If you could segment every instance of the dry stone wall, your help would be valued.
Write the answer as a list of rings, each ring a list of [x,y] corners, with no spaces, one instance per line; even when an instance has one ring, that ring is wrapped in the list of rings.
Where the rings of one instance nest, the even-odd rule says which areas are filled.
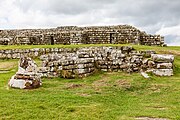
[[[164,76],[169,76],[173,75],[173,67],[174,55],[160,55],[155,53],[155,51],[147,50],[149,51],[138,51],[130,46],[119,46],[117,47],[95,47],[73,48],[44,48],[26,49],[4,50],[0,50],[0,59],[18,59],[24,56],[35,58],[39,57],[42,61],[42,66],[38,68],[38,72],[41,76],[50,77],[54,77],[61,76],[67,78],[84,77],[90,75],[99,70],[102,71],[122,71],[130,73],[133,72],[139,72],[143,71],[150,72],[154,73],[155,75]]]
[[[164,76],[172,76],[173,74],[173,66],[174,56],[172,55],[159,55],[153,54],[152,57],[152,61],[153,59],[155,66],[155,70],[154,68],[153,72],[155,75]]]
[[[151,35],[144,32],[136,28],[129,25],[119,25],[115,26],[97,26],[85,27],[69,26],[59,27],[51,29],[33,29],[13,30],[0,30],[0,45],[30,45],[36,45],[41,44],[39,45],[49,44],[53,45],[54,44],[105,44],[109,43],[116,44],[122,43],[121,44],[133,43],[131,44],[149,45],[153,45],[164,46],[164,37],[163,37],[159,35]]]
[[[170,55],[161,55],[155,54],[155,52],[153,51],[137,51],[132,48],[133,47],[126,46],[122,46],[124,47],[94,47],[82,48],[74,50],[69,50],[72,52],[64,53],[56,53],[43,55],[40,57],[43,62],[41,67],[39,67],[39,73],[43,76],[47,77],[60,76],[66,78],[84,77],[92,74],[96,71],[98,70],[103,71],[116,71],[114,72],[121,71],[128,72],[128,73],[144,71],[151,72],[159,76],[169,76],[173,75],[173,66],[174,56]],[[162,61],[157,63],[157,59],[162,59],[160,60]],[[156,60],[153,56],[159,56]],[[162,57],[160,58],[159,57],[160,56]]]

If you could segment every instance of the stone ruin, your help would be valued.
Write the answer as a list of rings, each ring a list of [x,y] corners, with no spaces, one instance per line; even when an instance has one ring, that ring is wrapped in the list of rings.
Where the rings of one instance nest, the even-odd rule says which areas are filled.
[[[31,58],[27,57],[21,57],[19,61],[18,70],[15,75],[11,78],[8,84],[10,87],[24,89],[28,89],[37,88],[41,86],[42,85],[41,78],[38,74],[37,71],[37,66],[36,64]]]
[[[65,53],[54,53],[43,55],[39,58],[43,61],[42,63],[42,67],[39,67],[39,68],[38,72],[42,75],[40,76],[49,77],[56,77],[60,76],[66,78],[86,77],[100,70],[101,71],[108,71],[106,72],[116,71],[114,72],[122,71],[130,73],[135,72],[151,72],[159,76],[172,76],[173,74],[173,66],[174,56],[172,55],[163,55],[157,54],[156,55],[154,51],[137,51],[131,47],[127,46],[124,46],[120,47],[96,47],[80,48],[75,51],[73,50],[75,49],[70,49],[69,52]]]
[[[155,75],[164,76],[172,76],[173,74],[173,66],[174,56],[172,55],[163,55],[153,54],[152,57],[152,61],[153,59],[155,66],[156,64],[155,68],[157,69],[153,70],[153,72]]]
[[[129,25],[118,25],[116,26],[94,26],[86,27],[68,26],[60,27],[49,29],[32,29],[12,30],[0,30],[0,45],[45,45],[64,44],[127,44],[150,45],[165,46],[164,41],[164,37],[163,37],[159,35],[155,35],[147,34],[147,33]]]
[[[155,51],[138,51],[133,48],[129,46],[121,46],[117,47],[88,47],[75,49],[71,48],[67,48],[61,49],[61,53],[57,53],[57,52],[41,55],[40,58],[42,61],[42,67],[37,67],[36,63],[32,59],[28,57],[24,57],[24,56],[20,58],[18,72],[10,79],[9,84],[10,87],[25,89],[28,89],[40,87],[42,84],[41,77],[61,77],[70,79],[73,78],[80,78],[88,76],[93,74],[97,71],[115,72],[122,71],[129,73],[137,72],[141,72],[141,73],[145,78],[149,78],[148,73],[150,72],[158,76],[173,76],[173,68],[174,56],[170,55],[156,54]]]

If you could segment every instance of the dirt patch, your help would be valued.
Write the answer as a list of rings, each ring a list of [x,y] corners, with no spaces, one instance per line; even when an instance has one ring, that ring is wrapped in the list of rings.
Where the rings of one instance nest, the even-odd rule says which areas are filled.
[[[161,90],[161,89],[169,87],[170,86],[167,86],[163,84],[153,84],[147,89],[152,91],[155,92],[160,92]]]
[[[96,94],[101,94],[103,90],[104,87],[107,87],[112,85],[108,82],[110,81],[109,75],[106,74],[102,76],[100,80],[94,81],[92,84],[93,89],[94,89]]]
[[[167,120],[169,119],[163,118],[157,118],[145,117],[138,117],[134,119],[139,120]]]
[[[108,81],[109,80],[100,80],[93,82],[93,86],[96,87],[105,87],[109,86]]]
[[[8,70],[14,68],[17,64],[17,62],[1,62],[0,66],[0,70]]]
[[[66,85],[66,87],[64,88],[68,89],[72,89],[79,88],[85,86],[82,84],[72,84],[74,83]]]
[[[167,50],[169,51],[166,50],[162,51],[158,51],[164,54],[171,54],[175,55],[180,56],[180,52],[175,50]]]
[[[77,93],[77,95],[85,97],[87,97],[92,96],[86,93]]]
[[[131,84],[129,80],[116,80],[114,84],[114,86],[127,89],[131,88]]]
[[[110,72],[106,73],[106,75],[116,75],[118,73],[114,72]]]
[[[160,110],[166,110],[167,108],[160,106],[147,106],[147,108]]]

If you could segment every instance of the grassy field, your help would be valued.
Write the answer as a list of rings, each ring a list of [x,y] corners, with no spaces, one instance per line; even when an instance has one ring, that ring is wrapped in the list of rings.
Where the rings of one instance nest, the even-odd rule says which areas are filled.
[[[100,46],[132,46],[137,49],[142,50],[152,49],[157,50],[176,50],[180,51],[180,47],[178,46],[170,46],[166,47],[152,46],[135,45],[131,44],[80,44],[78,45],[9,45],[11,46],[5,45],[0,45],[0,49],[25,49],[29,48],[27,49],[36,48],[76,48],[85,47]]]
[[[151,79],[146,79],[142,77],[139,73],[130,74],[119,72],[105,73],[107,72],[99,72],[92,76],[87,77],[82,79],[69,79],[57,78],[51,79],[43,78],[43,85],[41,88],[33,90],[23,90],[8,88],[7,83],[11,76],[14,75],[17,70],[17,64],[18,60],[0,60],[0,82],[0,120],[17,120],[26,119],[49,120],[53,119],[66,120],[113,120],[133,120],[138,117],[161,118],[176,120],[180,120],[180,51],[180,47],[167,47],[163,48],[159,47],[133,46],[137,49],[145,50],[150,49],[156,50],[160,53],[171,53],[176,55],[174,72],[174,76],[170,77],[158,77],[151,74]],[[41,46],[44,47],[53,47],[51,46]],[[20,48],[30,47],[24,46]],[[11,48],[15,48],[14,46]]]

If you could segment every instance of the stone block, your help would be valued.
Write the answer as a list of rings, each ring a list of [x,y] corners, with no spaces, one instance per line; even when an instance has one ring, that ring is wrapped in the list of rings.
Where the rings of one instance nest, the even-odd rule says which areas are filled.
[[[154,72],[153,73],[158,76],[172,76],[173,74],[173,69],[156,69],[152,71]]]
[[[157,65],[157,69],[172,69],[173,65],[172,63],[158,63]]]
[[[164,62],[173,62],[174,60],[174,56],[173,55],[159,54],[152,54],[151,56],[153,61],[156,62],[161,62],[159,63]]]

